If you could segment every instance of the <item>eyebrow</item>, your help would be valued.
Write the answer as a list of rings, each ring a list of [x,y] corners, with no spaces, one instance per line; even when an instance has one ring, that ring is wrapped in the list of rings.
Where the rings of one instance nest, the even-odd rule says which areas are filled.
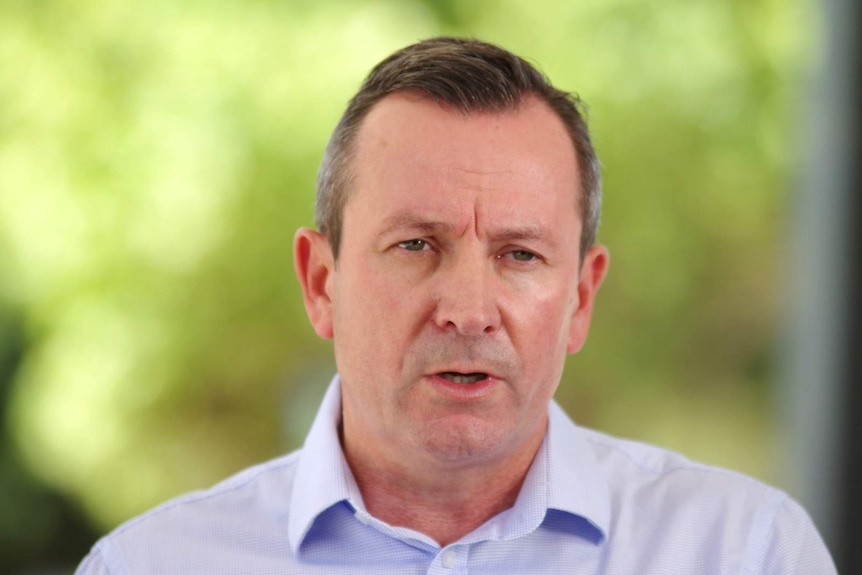
[[[429,220],[417,214],[409,212],[398,212],[385,218],[382,223],[380,235],[385,235],[400,230],[410,230],[429,235],[452,232],[456,226],[449,223],[433,220]],[[510,241],[541,240],[553,243],[551,237],[541,225],[527,224],[526,225],[514,226],[494,231],[489,235],[493,241],[503,242]]]
[[[524,225],[504,229],[493,234],[493,239],[500,241],[538,240],[549,240],[549,235],[543,232],[543,227],[536,225]]]
[[[413,230],[421,232],[424,234],[430,234],[453,231],[454,226],[445,222],[430,220],[424,218],[414,213],[406,212],[398,212],[385,218],[382,223],[381,228],[380,235],[385,235],[398,230]]]

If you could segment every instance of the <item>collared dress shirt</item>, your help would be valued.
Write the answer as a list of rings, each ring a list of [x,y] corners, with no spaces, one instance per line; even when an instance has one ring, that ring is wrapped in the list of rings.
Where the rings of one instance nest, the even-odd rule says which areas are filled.
[[[389,525],[369,514],[342,452],[337,430],[340,419],[340,384],[337,376],[328,390],[302,450],[251,468],[207,490],[180,497],[128,522],[99,541],[79,567],[75,575],[139,575],[386,574],[485,575],[522,574],[623,575],[825,575],[837,573],[826,548],[806,512],[783,493],[740,474],[694,463],[675,453],[639,443],[621,440],[576,426],[553,401],[549,406],[549,428],[513,507],[497,515],[461,539],[443,548],[428,536],[405,527]]]

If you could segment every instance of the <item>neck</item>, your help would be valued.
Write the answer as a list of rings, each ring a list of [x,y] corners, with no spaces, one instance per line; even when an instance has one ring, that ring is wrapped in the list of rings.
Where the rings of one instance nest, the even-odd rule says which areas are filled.
[[[496,515],[514,505],[528,470],[544,436],[526,446],[520,456],[500,462],[480,464],[455,464],[437,461],[421,463],[389,460],[379,454],[369,457],[347,441],[343,441],[346,456],[369,513],[393,526],[403,526],[425,534],[444,546],[460,539]]]

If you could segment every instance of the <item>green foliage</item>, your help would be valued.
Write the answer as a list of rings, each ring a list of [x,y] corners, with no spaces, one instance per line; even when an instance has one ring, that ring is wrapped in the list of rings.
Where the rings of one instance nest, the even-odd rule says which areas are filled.
[[[0,2],[0,292],[23,316],[28,341],[10,409],[13,432],[29,466],[42,480],[76,499],[104,529],[176,493],[209,484],[235,470],[299,444],[316,398],[332,371],[331,352],[308,328],[292,271],[291,240],[297,226],[311,224],[315,172],[323,147],[347,100],[369,68],[396,47],[439,33],[467,34],[498,42],[537,62],[560,87],[576,90],[590,105],[590,117],[606,177],[603,240],[612,250],[612,270],[598,306],[594,332],[585,352],[571,360],[559,398],[581,422],[686,449],[692,455],[770,477],[771,422],[767,395],[779,292],[781,219],[794,142],[790,135],[799,54],[805,46],[802,6],[766,0],[744,2],[607,0],[588,2],[327,2],[118,2]]]

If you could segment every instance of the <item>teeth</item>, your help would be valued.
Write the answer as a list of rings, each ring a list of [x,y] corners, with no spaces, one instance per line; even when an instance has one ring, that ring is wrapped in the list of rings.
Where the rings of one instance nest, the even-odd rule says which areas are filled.
[[[441,376],[451,382],[461,384],[471,384],[482,380],[486,378],[488,374],[482,373],[463,374],[451,372],[445,372],[441,374]]]

